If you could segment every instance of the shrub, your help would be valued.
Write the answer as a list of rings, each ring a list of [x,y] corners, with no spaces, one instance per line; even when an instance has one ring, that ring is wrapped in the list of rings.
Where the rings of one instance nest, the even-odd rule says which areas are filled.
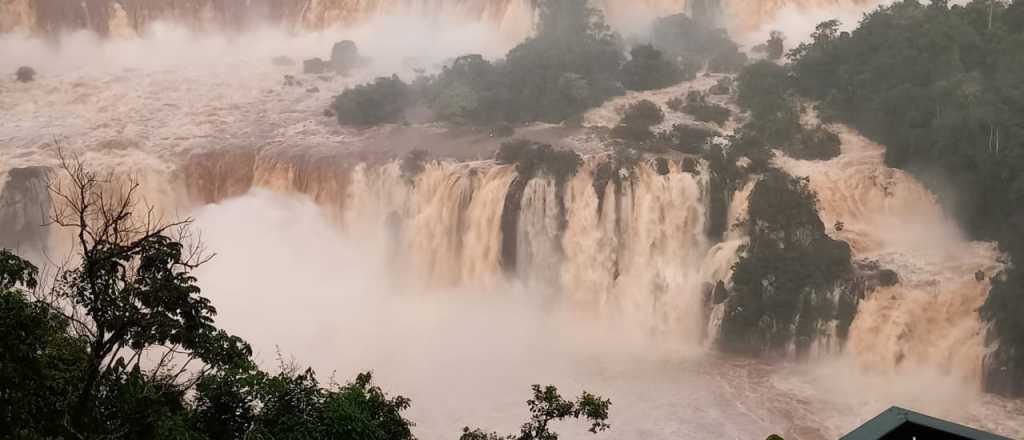
[[[611,130],[610,134],[612,138],[638,142],[647,142],[653,140],[656,136],[654,132],[647,126],[631,125],[620,123]]]
[[[714,123],[720,126],[726,123],[731,116],[731,111],[726,107],[716,104],[708,102],[703,94],[697,91],[691,91],[687,96],[686,103],[684,109],[685,112],[693,116],[697,121]]]
[[[515,139],[503,143],[496,154],[496,162],[500,164],[514,164],[519,175],[526,177],[532,177],[543,172],[560,181],[566,180],[575,175],[582,164],[582,158],[573,150],[557,150],[548,144],[538,143],[523,139]]]
[[[374,82],[348,89],[334,99],[334,108],[338,122],[343,125],[353,125],[364,126],[385,123],[396,123],[401,121],[410,98],[408,87],[398,76],[376,78]]]
[[[642,100],[629,106],[625,111],[622,123],[630,125],[639,125],[648,127],[659,124],[664,121],[665,115],[659,106],[650,100]]]
[[[732,89],[734,85],[734,82],[731,77],[723,77],[713,86],[708,90],[709,94],[714,95],[728,95],[732,93]]]
[[[685,153],[692,154],[698,154],[702,152],[710,139],[718,135],[719,132],[704,127],[679,124],[675,124],[671,129],[658,135],[659,141],[664,143],[674,150]]]
[[[662,110],[654,103],[648,100],[642,100],[627,107],[623,117],[618,125],[612,129],[611,136],[614,138],[639,142],[646,142],[655,138],[655,135],[651,129],[652,126],[659,124],[664,121],[665,116]]]
[[[505,93],[500,84],[500,73],[496,67],[480,55],[463,55],[454,60],[451,65],[445,66],[436,78],[417,79],[417,88],[422,88],[429,107],[438,119],[459,124],[466,123],[484,125],[496,120],[501,120],[509,103],[504,99]]]
[[[17,81],[22,82],[30,82],[34,80],[37,73],[34,68],[27,66],[22,66],[17,69],[16,73],[16,77]]]
[[[708,70],[715,73],[734,73],[739,71],[743,68],[747,61],[747,55],[740,51],[735,47],[723,49],[715,54],[709,59],[708,66]]]
[[[838,135],[825,127],[818,124],[816,127],[802,130],[797,141],[787,145],[784,149],[789,156],[799,159],[810,160],[828,160],[837,157],[841,152],[841,141]]]
[[[622,84],[629,90],[641,91],[665,88],[678,83],[686,79],[690,79],[678,65],[664,58],[662,52],[649,45],[638,45],[631,50],[631,59],[623,65],[620,74]]]

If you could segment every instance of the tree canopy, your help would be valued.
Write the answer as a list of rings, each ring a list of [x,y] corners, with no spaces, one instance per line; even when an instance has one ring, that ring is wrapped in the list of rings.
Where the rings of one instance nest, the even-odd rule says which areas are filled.
[[[939,0],[928,2],[902,0],[868,13],[854,32],[840,32],[837,20],[820,23],[810,41],[790,51],[792,85],[801,95],[820,101],[820,116],[846,123],[886,146],[886,164],[913,172],[937,192],[944,206],[958,218],[972,238],[997,241],[1015,263],[1024,256],[1024,96],[1024,1],[974,0],[962,6]],[[980,316],[993,324],[989,336],[1000,347],[986,359],[986,385],[991,390],[1024,395],[1024,328],[1019,317],[1024,313],[1024,277],[1013,267],[994,279],[993,287]]]
[[[212,440],[265,439],[414,440],[413,423],[404,416],[412,402],[404,396],[391,396],[373,382],[372,373],[362,373],[346,384],[322,384],[313,370],[282,361],[275,374],[259,369],[247,342],[216,327],[216,309],[201,293],[193,271],[208,260],[190,230],[190,220],[165,223],[136,199],[137,183],[93,172],[75,158],[63,158],[63,177],[48,188],[57,204],[50,221],[76,232],[74,263],[59,269],[52,283],[40,284],[38,267],[5,249],[0,249],[0,438],[29,439],[181,439]],[[534,438],[557,438],[549,422],[570,418],[588,419],[593,432],[606,430],[609,402],[586,392],[576,403],[563,401],[554,387],[537,388],[529,405],[534,416],[522,429]],[[531,146],[514,159],[535,164],[536,169],[556,176],[574,173],[580,158],[573,153],[554,152],[550,147]]]

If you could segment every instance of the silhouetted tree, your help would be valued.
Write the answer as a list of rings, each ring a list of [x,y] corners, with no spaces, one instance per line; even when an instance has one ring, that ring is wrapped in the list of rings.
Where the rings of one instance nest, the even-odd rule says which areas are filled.
[[[607,422],[611,401],[584,391],[576,401],[565,400],[559,393],[556,387],[550,385],[543,388],[539,385],[533,385],[533,398],[527,401],[531,415],[530,420],[523,424],[518,434],[502,435],[477,429],[464,428],[460,440],[557,440],[560,436],[551,429],[551,423],[568,419],[575,419],[587,421],[590,425],[588,431],[595,434],[611,428]]]

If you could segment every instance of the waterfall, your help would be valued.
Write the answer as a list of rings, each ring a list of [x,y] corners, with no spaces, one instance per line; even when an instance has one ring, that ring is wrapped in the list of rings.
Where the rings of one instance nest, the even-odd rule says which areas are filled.
[[[742,225],[757,176],[738,186],[728,199],[727,228],[720,243],[708,239],[709,173],[707,166],[683,167],[679,160],[647,160],[628,166],[615,163],[608,155],[587,156],[576,175],[561,182],[543,173],[525,180],[512,166],[487,161],[465,162],[442,160],[429,161],[417,175],[407,175],[399,161],[366,161],[347,154],[315,151],[239,150],[229,148],[195,153],[171,171],[155,160],[105,155],[102,163],[110,169],[142,170],[143,199],[169,213],[187,207],[222,202],[257,188],[309,197],[341,232],[387,244],[397,277],[419,285],[441,287],[479,286],[482,294],[500,283],[518,283],[589,318],[615,322],[644,334],[650,339],[680,347],[712,346],[726,311],[717,291],[731,287],[731,271],[748,240]],[[925,368],[972,383],[980,383],[986,347],[985,328],[976,311],[988,296],[989,278],[1001,269],[995,244],[967,242],[939,206],[934,196],[909,174],[883,165],[883,148],[839,126],[844,153],[831,161],[813,162],[777,157],[776,164],[794,176],[807,176],[819,199],[820,215],[831,237],[848,242],[859,265],[870,262],[898,273],[900,284],[870,290],[860,303],[843,348],[839,346],[834,323],[825,323],[811,349],[811,356],[831,356],[840,351],[863,369],[896,375]],[[5,169],[0,219],[5,219],[0,235],[7,247],[23,225],[30,206],[51,203],[33,195],[33,184],[46,170]],[[974,279],[980,269],[986,280]]]
[[[146,0],[92,0],[77,2],[62,0],[0,0],[0,33],[23,32],[54,33],[61,30],[90,29],[102,35],[123,36],[137,35],[157,21],[173,21],[197,30],[234,29],[260,23],[275,23],[287,28],[312,30],[340,26],[351,26],[379,16],[399,14],[451,20],[458,22],[484,22],[507,34],[518,34],[521,38],[531,30],[535,0],[266,0],[230,1],[202,0],[190,2],[165,2]],[[741,32],[752,30],[772,18],[778,11],[790,6],[802,9],[871,4],[874,0],[595,0],[596,4],[604,9],[613,23],[627,21],[642,16],[657,16],[687,11],[705,14],[708,19],[723,20],[731,29]]]
[[[851,328],[845,350],[861,367],[882,373],[912,372],[927,369],[980,384],[985,346],[985,327],[977,312],[987,296],[990,285],[988,279],[1002,268],[995,244],[974,242],[964,239],[954,222],[940,207],[934,195],[907,173],[886,167],[883,162],[884,148],[846,129],[841,129],[842,155],[828,162],[809,162],[780,158],[777,163],[793,175],[810,177],[810,187],[818,194],[820,215],[833,237],[850,243],[855,259],[873,261],[898,273],[901,281],[895,286],[879,288],[862,300]],[[986,276],[982,282],[974,277],[981,270]],[[830,227],[841,221],[843,228]]]

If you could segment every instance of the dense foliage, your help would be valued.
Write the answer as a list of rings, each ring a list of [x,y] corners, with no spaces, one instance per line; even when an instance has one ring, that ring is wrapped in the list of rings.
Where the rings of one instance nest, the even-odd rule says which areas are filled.
[[[433,78],[424,78],[423,93],[427,106],[432,109],[436,118],[442,120],[458,124],[486,125],[494,122],[511,119],[514,114],[508,107],[512,98],[502,74],[503,65],[496,66],[479,55],[466,55],[458,58],[449,66],[445,66],[440,74]]]
[[[496,161],[500,164],[514,164],[519,175],[528,179],[542,173],[554,178],[558,181],[563,182],[574,176],[582,164],[582,157],[573,150],[558,150],[547,144],[543,144],[521,139],[515,139],[503,143],[496,154]]]
[[[697,121],[717,124],[720,126],[725,124],[731,116],[731,111],[726,107],[708,101],[705,95],[698,91],[692,91],[687,94],[685,102],[681,108],[681,110],[693,116]]]
[[[506,57],[509,88],[513,97],[512,105],[517,121],[539,121],[557,123],[581,113],[586,109],[599,104],[608,98],[621,93],[621,87],[615,77],[624,60],[621,38],[605,23],[602,12],[594,7],[586,0],[546,0],[539,3],[537,31],[535,35],[511,50]]]
[[[658,105],[649,100],[642,100],[629,105],[625,110],[624,114],[618,125],[612,129],[611,136],[615,138],[640,143],[649,141],[655,138],[655,134],[652,130],[652,127],[663,122],[665,118],[664,112]]]
[[[107,182],[76,161],[64,161],[67,178],[50,189],[54,197],[68,204],[53,211],[52,222],[76,232],[77,264],[60,269],[51,286],[39,287],[37,268],[6,250],[0,250],[0,438],[78,438],[215,439],[270,438],[411,439],[410,423],[399,414],[409,406],[407,398],[387,398],[366,373],[344,387],[321,387],[309,371],[299,375],[289,368],[273,376],[257,369],[248,343],[214,326],[215,307],[202,295],[192,272],[206,260],[195,246],[186,245],[189,222],[158,224],[135,216],[137,185],[128,180],[125,192],[112,195],[103,188]]]
[[[665,88],[686,80],[693,80],[696,76],[696,69],[683,70],[678,64],[665,58],[662,52],[650,45],[640,45],[631,49],[631,59],[622,66],[620,77],[623,85],[627,90],[644,91]]]
[[[790,343],[794,344],[798,355],[804,353],[830,322],[837,321],[841,337],[852,322],[856,301],[846,289],[836,289],[852,272],[850,248],[846,243],[829,238],[818,215],[816,195],[809,189],[806,180],[792,177],[773,168],[758,182],[750,196],[748,218],[745,228],[751,241],[734,267],[733,287],[726,301],[726,310],[721,329],[721,345],[725,350],[749,353],[786,352]]]
[[[738,103],[750,111],[750,118],[737,134],[743,143],[779,148],[791,157],[808,160],[827,160],[840,155],[840,140],[838,135],[821,125],[808,128],[801,125],[801,113],[802,107],[796,94],[795,81],[788,68],[768,61],[764,61],[748,65],[738,76]]]
[[[800,131],[800,114],[793,96],[792,80],[787,69],[772,62],[762,61],[748,66],[738,75],[737,102],[750,112],[750,120],[742,129],[743,135],[754,138],[760,143],[773,147],[780,147],[794,140]]]
[[[397,76],[377,78],[374,82],[348,89],[335,98],[333,106],[336,117],[340,124],[347,125],[365,126],[386,123],[395,123],[403,121],[405,111],[411,100],[409,86]]]
[[[887,147],[886,163],[915,173],[938,193],[944,205],[957,216],[973,238],[997,241],[1016,263],[1024,256],[1024,80],[1024,1],[975,0],[962,6],[943,0],[924,2],[904,0],[869,13],[853,33],[838,32],[838,21],[819,24],[812,41],[790,52],[794,85],[802,94],[820,101],[821,116],[846,122]],[[991,390],[1024,395],[1024,300],[1024,275],[1015,267],[993,280],[993,287],[980,316],[992,323],[990,337],[999,342],[999,349],[986,360],[986,384]]]
[[[721,134],[716,130],[700,126],[681,124],[674,124],[672,128],[658,134],[658,139],[660,143],[675,151],[692,154],[700,154],[704,152],[706,147],[711,139]]]
[[[519,433],[510,435],[502,435],[477,429],[464,428],[463,433],[459,440],[557,440],[560,436],[551,430],[550,423],[567,419],[581,419],[590,423],[589,432],[596,433],[607,430],[610,426],[607,422],[611,402],[584,391],[576,401],[565,400],[554,386],[542,387],[538,385],[533,385],[533,398],[527,401],[531,416],[529,421],[523,424]]]
[[[713,72],[736,72],[746,63],[746,57],[722,29],[715,29],[683,14],[659,19],[655,22],[652,44],[634,46],[627,61],[621,39],[606,23],[602,12],[585,0],[540,0],[537,5],[538,17],[535,34],[509,51],[503,60],[490,61],[479,55],[470,54],[459,57],[434,76],[422,75],[413,82],[410,94],[397,93],[398,84],[377,82],[347,90],[336,98],[335,105],[340,123],[350,125],[369,125],[400,121],[399,107],[412,105],[410,99],[432,110],[435,121],[487,127],[500,123],[513,124],[533,122],[560,123],[578,121],[582,113],[629,89],[641,91],[663,88],[694,77],[705,65]],[[359,116],[358,111],[368,112],[367,116]]]
[[[547,0],[539,3],[537,33],[509,51],[505,59],[493,63],[478,55],[466,55],[458,58],[437,75],[418,79],[414,87],[425,105],[432,110],[436,119],[452,123],[484,126],[500,123],[540,122],[559,123],[576,118],[586,110],[602,103],[609,98],[622,93],[623,89],[618,79],[620,68],[625,60],[621,40],[605,22],[601,11],[593,7],[585,0]],[[648,78],[648,72],[638,72],[642,81],[664,83],[667,77],[676,78],[680,74],[671,63],[659,63],[655,60],[640,59],[647,67],[652,66],[663,69],[653,73],[659,76]],[[377,118],[370,123],[390,122],[383,118]],[[343,94],[338,101],[347,99]]]

